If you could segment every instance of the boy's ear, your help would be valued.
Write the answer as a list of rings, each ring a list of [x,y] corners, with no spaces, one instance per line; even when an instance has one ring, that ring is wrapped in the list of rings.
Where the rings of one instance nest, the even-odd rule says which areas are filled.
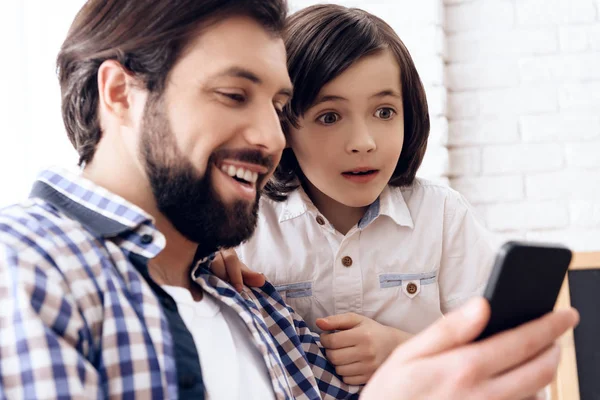
[[[99,107],[106,114],[112,115],[118,121],[120,125],[131,126],[132,122],[132,95],[132,91],[137,87],[138,83],[134,76],[130,73],[116,60],[105,60],[99,68],[97,79],[99,99]]]

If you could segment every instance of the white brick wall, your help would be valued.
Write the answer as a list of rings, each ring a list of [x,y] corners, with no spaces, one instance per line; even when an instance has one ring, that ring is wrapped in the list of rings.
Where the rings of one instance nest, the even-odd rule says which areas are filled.
[[[600,250],[600,119],[600,0],[355,0],[332,0],[337,3],[363,8],[382,17],[396,30],[411,52],[426,88],[432,123],[431,140],[419,175],[444,181],[449,177],[450,183],[471,201],[489,226],[505,238],[545,239],[565,242],[579,250]],[[1,46],[21,55],[15,62],[0,66],[0,84],[9,96],[0,96],[0,115],[11,138],[0,138],[0,167],[2,184],[15,190],[0,193],[0,206],[19,199],[26,194],[35,171],[48,164],[76,159],[64,136],[58,110],[58,92],[52,65],[61,40],[73,14],[84,0],[69,0],[61,11],[41,0],[32,0],[21,5],[2,6],[0,30],[4,39]],[[313,0],[290,0],[292,11],[317,2]],[[52,14],[60,27],[52,29],[41,15]],[[30,119],[32,109],[42,118]],[[15,82],[26,82],[25,86],[15,86]]]
[[[578,250],[600,250],[600,0],[445,0],[446,64],[446,83],[448,91],[448,137],[451,184],[471,201],[484,218],[488,226],[505,238],[523,238],[563,242]]]

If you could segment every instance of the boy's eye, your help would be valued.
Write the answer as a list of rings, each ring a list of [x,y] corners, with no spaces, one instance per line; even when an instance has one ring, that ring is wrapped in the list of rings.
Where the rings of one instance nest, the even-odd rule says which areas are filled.
[[[328,112],[316,118],[318,121],[325,125],[331,125],[339,121],[340,117],[339,114],[332,112]]]
[[[383,120],[387,120],[391,119],[395,115],[395,111],[391,108],[387,107],[383,107],[383,108],[378,109],[375,114],[376,117],[381,119]]]

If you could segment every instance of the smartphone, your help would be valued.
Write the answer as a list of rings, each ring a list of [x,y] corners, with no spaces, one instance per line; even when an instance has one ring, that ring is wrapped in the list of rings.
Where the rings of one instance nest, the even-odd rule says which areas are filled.
[[[481,340],[499,332],[516,327],[524,323],[538,318],[552,311],[554,307],[566,273],[571,262],[572,252],[568,248],[557,245],[538,243],[510,241],[504,244],[500,249],[495,260],[491,274],[483,296],[489,301],[491,309],[491,316],[486,328],[476,340]]]

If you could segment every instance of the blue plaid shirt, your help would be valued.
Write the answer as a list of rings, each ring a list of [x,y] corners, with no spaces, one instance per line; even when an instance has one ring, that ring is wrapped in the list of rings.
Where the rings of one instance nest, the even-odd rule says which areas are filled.
[[[145,263],[165,247],[165,238],[154,226],[150,216],[134,205],[79,176],[60,170],[49,170],[42,172],[28,201],[0,211],[0,398],[97,398],[113,398],[174,399],[181,395],[182,375],[190,371],[179,371],[181,352],[176,351],[180,335],[190,337],[183,324],[175,328],[164,301],[170,298],[148,279]],[[240,295],[228,284],[212,274],[205,259],[197,263],[191,271],[192,277],[205,291],[236,311],[249,329],[249,337],[265,360],[276,399],[333,399],[358,398],[359,387],[344,384],[327,361],[317,335],[310,332],[302,319],[287,306],[272,285],[268,284],[259,289],[246,288]],[[204,391],[200,378],[200,393]]]

